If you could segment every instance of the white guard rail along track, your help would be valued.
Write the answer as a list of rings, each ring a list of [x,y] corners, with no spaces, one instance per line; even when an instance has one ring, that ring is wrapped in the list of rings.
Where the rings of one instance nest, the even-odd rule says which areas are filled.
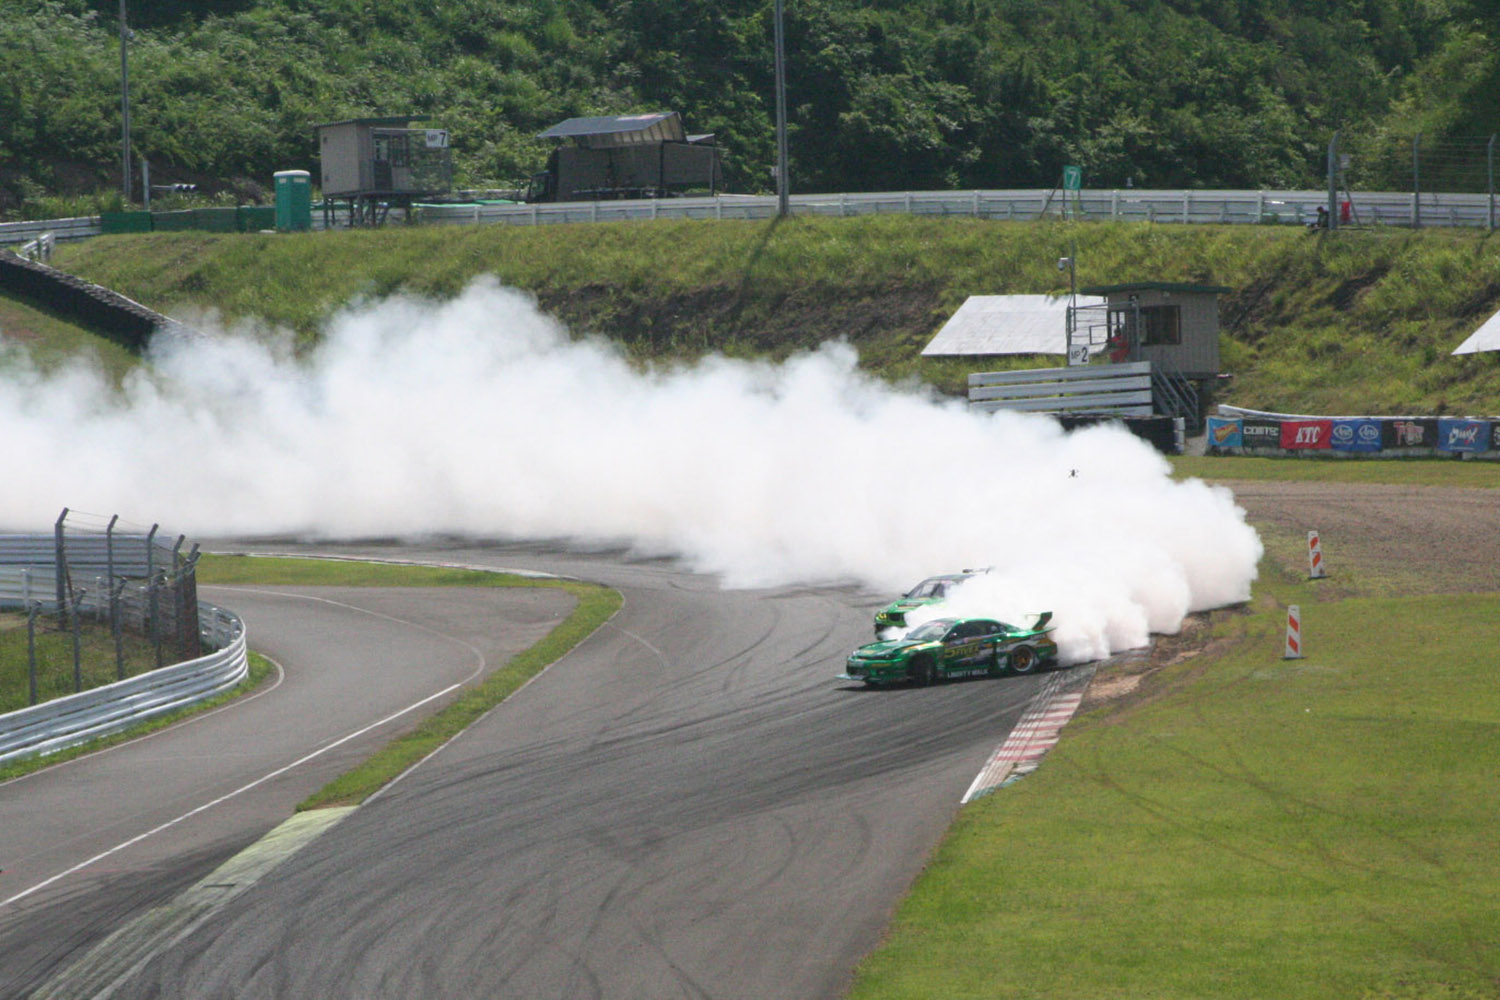
[[[790,207],[793,215],[847,217],[875,214],[899,214],[1023,221],[1049,216],[1098,221],[1140,221],[1194,224],[1315,224],[1319,207],[1329,206],[1327,190],[1168,190],[1122,189],[1065,192],[1042,189],[985,189],[981,190],[806,194],[791,196]],[[454,225],[489,223],[535,225],[651,219],[771,219],[778,213],[778,199],[773,195],[722,195],[699,197],[535,204],[425,204],[412,209],[414,222]],[[1347,199],[1350,218],[1339,226],[1450,227],[1495,227],[1496,198],[1486,193],[1402,192],[1356,192],[1339,194],[1340,210]],[[27,243],[50,231],[59,242],[101,235],[101,218],[93,217],[0,223],[0,245]],[[326,228],[323,212],[313,212],[313,229]]]
[[[206,656],[154,670],[113,684],[80,692],[0,716],[0,764],[20,758],[46,754],[121,731],[139,723],[210,698],[237,685],[248,675],[248,658],[244,625],[237,614],[200,602],[199,619],[205,643],[216,651]]]

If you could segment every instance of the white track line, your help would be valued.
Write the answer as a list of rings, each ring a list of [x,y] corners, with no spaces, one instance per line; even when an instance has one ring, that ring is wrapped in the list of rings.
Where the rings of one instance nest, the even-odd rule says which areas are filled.
[[[15,903],[68,876],[83,870],[117,853],[181,823],[211,808],[236,797],[375,729],[457,689],[461,684],[453,684],[395,713],[345,736],[291,763],[281,767],[235,790],[201,805],[169,821],[125,841],[93,857],[51,877],[15,895],[0,901],[0,907]]]

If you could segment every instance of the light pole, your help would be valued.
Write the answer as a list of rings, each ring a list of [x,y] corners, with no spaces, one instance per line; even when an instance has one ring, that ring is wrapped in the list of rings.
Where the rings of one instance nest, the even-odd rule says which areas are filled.
[[[132,179],[128,63],[128,44],[129,30],[127,24],[127,0],[120,0],[119,7],[120,52],[121,66],[122,147],[122,193],[124,202],[127,207],[132,202]]]
[[[778,216],[783,218],[789,215],[789,186],[786,123],[785,72],[785,54],[783,20],[783,0],[774,0],[774,32],[776,103],[777,178],[778,198]]]

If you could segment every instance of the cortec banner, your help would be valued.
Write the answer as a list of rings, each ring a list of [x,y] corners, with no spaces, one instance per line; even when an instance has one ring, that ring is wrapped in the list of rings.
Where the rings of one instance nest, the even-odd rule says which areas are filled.
[[[1425,449],[1437,448],[1438,439],[1438,420],[1431,418],[1397,418],[1382,420],[1382,442],[1385,449],[1404,449],[1408,448]]]
[[[1380,451],[1382,444],[1382,433],[1380,423],[1373,419],[1341,419],[1332,421],[1331,443],[1332,449],[1344,451],[1373,452]]]
[[[1486,421],[1440,418],[1438,422],[1438,448],[1443,451],[1454,452],[1480,452],[1488,449],[1491,438],[1489,425]]]
[[[1207,423],[1207,447],[1212,448],[1244,448],[1244,442],[1240,420],[1215,417],[1209,417]]]
[[[1280,446],[1285,449],[1293,450],[1326,449],[1331,447],[1332,421],[1327,419],[1319,420],[1285,420],[1280,422]]]
[[[1241,430],[1243,445],[1246,449],[1277,449],[1281,447],[1281,424],[1275,420],[1247,418],[1241,421]]]

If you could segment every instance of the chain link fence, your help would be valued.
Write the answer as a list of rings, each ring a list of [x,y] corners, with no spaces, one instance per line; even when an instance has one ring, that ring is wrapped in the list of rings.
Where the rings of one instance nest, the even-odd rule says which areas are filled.
[[[1335,225],[1361,224],[1370,220],[1353,219],[1343,205],[1361,201],[1353,195],[1363,192],[1409,192],[1411,206],[1407,224],[1419,228],[1424,225],[1423,211],[1427,212],[1426,224],[1449,224],[1442,214],[1459,195],[1487,198],[1485,225],[1495,229],[1497,135],[1434,137],[1336,133],[1329,144],[1328,163],[1329,210]]]
[[[107,518],[63,509],[50,534],[0,535],[0,606],[20,611],[25,616],[28,704],[36,704],[41,694],[39,679],[43,664],[38,652],[38,637],[64,635],[71,641],[73,691],[113,680],[124,680],[132,672],[198,658],[203,654],[196,581],[197,544],[184,552],[185,536],[164,535],[157,524],[147,528],[122,523],[118,516]],[[113,669],[100,668],[99,636],[105,634]],[[142,664],[141,643],[149,650]]]

